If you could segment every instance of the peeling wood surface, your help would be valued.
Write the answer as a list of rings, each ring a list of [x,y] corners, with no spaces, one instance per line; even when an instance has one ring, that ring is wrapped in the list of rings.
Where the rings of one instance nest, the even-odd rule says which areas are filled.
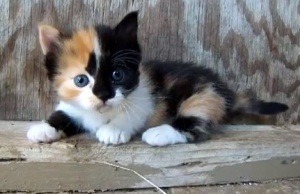
[[[132,173],[106,164],[106,162],[126,167],[136,171],[160,187],[186,186],[242,182],[251,181],[257,181],[295,177],[300,177],[300,125],[294,125],[282,127],[268,126],[223,126],[223,133],[211,140],[204,143],[195,144],[177,145],[161,148],[150,147],[137,141],[126,145],[116,146],[103,146],[89,135],[84,135],[50,144],[33,144],[26,139],[26,132],[31,122],[0,121],[0,181],[0,189],[5,190],[35,191],[98,190],[109,190],[135,188],[148,188],[152,186]]]
[[[55,99],[50,89],[42,63],[42,54],[39,47],[37,37],[37,25],[42,22],[61,27],[72,28],[95,23],[116,24],[127,12],[140,9],[140,39],[143,49],[145,58],[151,58],[190,61],[194,61],[214,69],[227,81],[232,89],[242,91],[249,89],[257,93],[258,97],[268,100],[274,100],[287,103],[291,108],[288,112],[282,115],[268,119],[259,120],[260,123],[282,124],[299,123],[300,119],[300,30],[300,0],[288,0],[284,1],[276,0],[236,0],[230,1],[220,0],[122,0],[106,1],[74,0],[0,0],[0,64],[0,119],[9,120],[32,120],[43,119],[51,113]]]

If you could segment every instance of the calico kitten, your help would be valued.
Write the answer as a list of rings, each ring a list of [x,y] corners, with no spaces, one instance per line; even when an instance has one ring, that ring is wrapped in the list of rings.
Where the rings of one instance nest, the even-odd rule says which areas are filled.
[[[45,65],[50,79],[58,95],[60,101],[55,110],[47,120],[30,128],[27,135],[29,139],[35,142],[52,142],[66,136],[71,136],[86,131],[94,133],[100,142],[107,144],[119,144],[128,142],[132,136],[146,129],[141,139],[151,145],[158,146],[179,143],[194,142],[206,140],[224,117],[233,112],[270,115],[282,112],[288,109],[286,105],[274,102],[266,102],[234,93],[211,70],[191,63],[151,61],[141,61],[141,52],[137,37],[138,25],[138,12],[131,12],[114,28],[104,25],[100,25],[75,31],[71,34],[65,34],[50,26],[39,26],[39,37],[42,50],[45,56]]]

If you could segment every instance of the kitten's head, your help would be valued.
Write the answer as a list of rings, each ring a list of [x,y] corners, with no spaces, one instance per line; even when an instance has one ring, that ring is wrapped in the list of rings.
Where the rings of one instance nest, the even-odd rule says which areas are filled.
[[[116,27],[112,28],[108,26],[100,25],[75,31],[71,34],[65,34],[50,26],[39,26],[39,38],[42,50],[45,56],[45,63],[48,73],[48,78],[52,81],[60,99],[86,109],[94,109],[104,107],[118,106],[138,85],[139,81],[139,64],[141,60],[141,53],[137,38],[138,16],[138,12],[132,12],[125,17]]]

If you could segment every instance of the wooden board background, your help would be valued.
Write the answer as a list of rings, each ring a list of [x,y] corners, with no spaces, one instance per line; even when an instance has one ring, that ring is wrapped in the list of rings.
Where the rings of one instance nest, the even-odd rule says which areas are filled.
[[[185,0],[116,0],[110,1],[95,0],[0,0],[0,120],[33,120],[42,119],[51,113],[55,101],[42,64],[42,55],[37,38],[37,25],[42,22],[61,27],[72,28],[95,23],[115,24],[128,12],[134,10],[140,10],[140,30],[139,34],[145,57],[149,58],[194,61],[212,68],[218,72],[229,84],[232,89],[241,91],[249,89],[256,92],[259,97],[268,100],[274,100],[287,103],[291,108],[288,112],[267,121],[274,123],[275,119],[277,124],[292,123],[299,123],[300,80],[300,0],[229,0]]]

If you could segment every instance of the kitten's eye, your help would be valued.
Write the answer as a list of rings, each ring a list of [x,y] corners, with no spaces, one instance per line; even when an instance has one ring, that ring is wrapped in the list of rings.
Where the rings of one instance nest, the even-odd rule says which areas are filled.
[[[114,72],[113,70],[112,77],[113,81],[118,82],[122,81],[122,80],[124,76],[124,72],[121,70],[115,70]]]
[[[83,74],[81,75],[79,75],[74,78],[74,82],[76,86],[81,87],[82,87],[86,86],[89,82],[89,80],[87,76]]]

